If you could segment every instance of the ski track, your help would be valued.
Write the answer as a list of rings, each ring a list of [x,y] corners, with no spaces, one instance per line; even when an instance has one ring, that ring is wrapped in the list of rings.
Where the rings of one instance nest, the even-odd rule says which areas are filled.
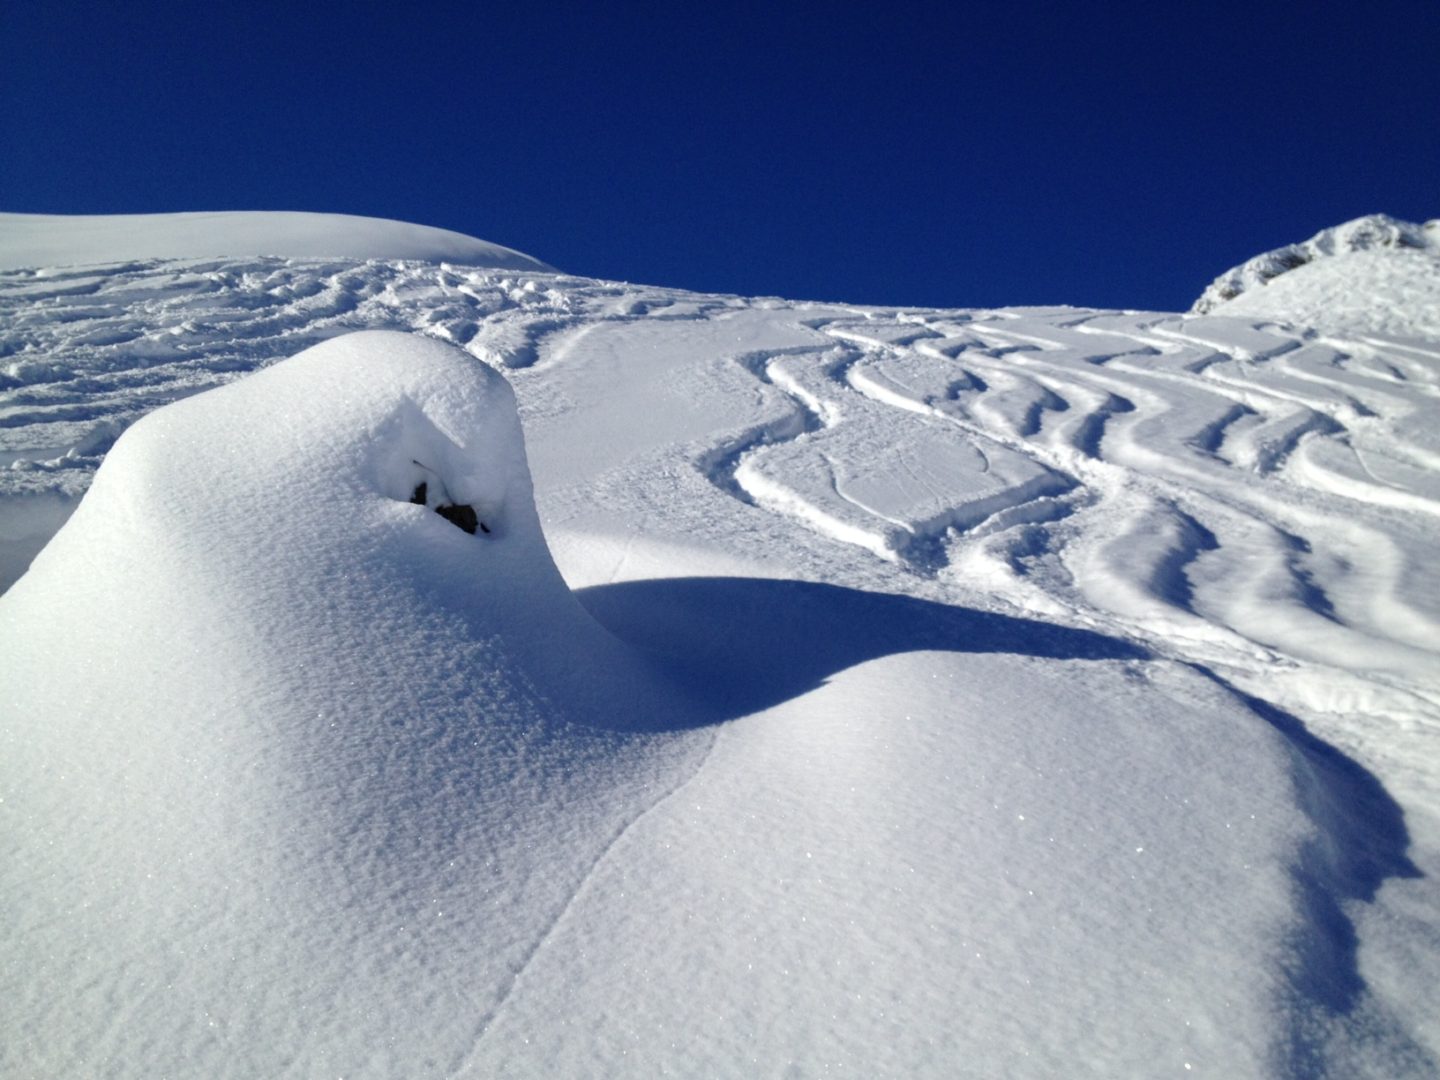
[[[1318,665],[1403,696],[1440,697],[1440,577],[1423,556],[1440,509],[1440,440],[1424,417],[1440,397],[1440,357],[1424,343],[1337,339],[1271,323],[1227,317],[1056,309],[913,311],[714,296],[556,275],[404,261],[253,258],[165,260],[0,274],[0,526],[32,495],[76,500],[120,432],[141,415],[168,402],[233,380],[331,336],[366,327],[411,330],[453,342],[518,379],[583,359],[585,333],[597,324],[682,320],[719,326],[728,312],[763,310],[790,333],[808,333],[813,345],[750,349],[695,360],[730,365],[760,390],[765,417],[699,447],[676,448],[717,490],[825,544],[842,544],[938,588],[983,589],[993,603],[1070,616],[1232,672],[1265,655]]]
[[[76,498],[86,487],[101,456],[83,448],[93,429],[127,423],[165,403],[227,382],[336,335],[360,329],[415,330],[459,345],[495,366],[519,370],[534,364],[548,336],[595,321],[694,319],[739,301],[672,290],[637,290],[562,276],[458,267],[424,262],[254,258],[241,260],[157,260],[76,270],[0,272],[0,452],[13,464],[0,478],[0,496],[47,490]],[[53,475],[61,460],[88,459],[62,479]]]
[[[1440,633],[1440,583],[1422,555],[1440,503],[1436,451],[1418,413],[1434,399],[1435,369],[1405,348],[1392,355],[1373,343],[1314,342],[1297,330],[1227,318],[1064,312],[944,313],[866,312],[808,320],[806,325],[848,349],[841,362],[823,345],[764,360],[747,354],[743,367],[787,394],[812,422],[732,446],[719,487],[842,543],[855,544],[911,573],[956,581],[979,559],[1007,579],[1013,601],[1032,609],[1035,584],[1048,593],[1044,607],[1143,638],[1165,654],[1200,657],[1238,677],[1280,657],[1338,679],[1336,695],[1314,690],[1304,704],[1339,710],[1356,699],[1349,676],[1368,684],[1380,704],[1412,718],[1434,700]],[[918,477],[917,462],[936,461],[938,447],[968,448],[975,462]],[[858,464],[884,499],[859,497],[845,470]],[[1025,580],[1039,562],[1051,568],[1039,583]]]
[[[419,262],[252,258],[148,261],[50,271],[0,271],[0,556],[10,544],[28,558],[62,522],[125,427],[155,408],[261,369],[327,338],[358,329],[402,329],[443,339],[510,373],[521,401],[556,369],[586,362],[585,336],[600,324],[696,323],[713,328],[714,351],[684,358],[729,392],[754,390],[754,417],[705,441],[665,447],[664,468],[617,477],[628,505],[664,507],[700,539],[732,544],[736,535],[706,521],[704,500],[676,509],[673,477],[683,469],[703,496],[743,504],[741,518],[861,569],[852,579],[880,589],[904,574],[902,590],[996,610],[1011,610],[1131,640],[1318,725],[1317,733],[1373,762],[1394,765],[1393,737],[1421,761],[1440,728],[1440,570],[1430,556],[1440,503],[1440,433],[1428,419],[1440,398],[1440,351],[1416,342],[1338,339],[1271,323],[1226,317],[1055,309],[916,311],[736,298],[554,275]],[[551,913],[449,1064],[450,1076],[476,1068],[497,1018],[524,996],[527,972],[582,905],[596,873],[638,825],[700,775],[721,732],[671,788],[616,829]],[[775,347],[753,337],[726,347],[725,320],[745,308],[773,320]],[[1410,764],[1392,774],[1413,785],[1433,785],[1433,766]],[[608,578],[617,579],[639,534],[632,531]]]

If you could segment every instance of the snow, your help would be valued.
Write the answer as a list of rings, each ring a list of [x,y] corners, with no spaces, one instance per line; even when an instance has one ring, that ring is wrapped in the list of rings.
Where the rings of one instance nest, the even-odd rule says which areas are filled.
[[[14,583],[0,599],[0,894],[11,930],[1,968],[0,1070],[7,1075],[528,1075],[1429,1076],[1440,1062],[1440,902],[1432,883],[1440,867],[1440,590],[1433,565],[1440,347],[1405,273],[1365,278],[1411,332],[1389,335],[1337,308],[1323,332],[1299,318],[1360,259],[1413,257],[1414,250],[1353,252],[1300,267],[1201,316],[1057,308],[944,311],[756,300],[405,257],[348,258],[279,246],[267,255],[156,257],[0,273],[0,525]],[[1235,305],[1289,295],[1292,313],[1243,314]],[[436,512],[445,503],[475,508],[473,535]]]
[[[1244,293],[1217,310],[1236,317],[1285,320],[1323,332],[1430,341],[1440,338],[1440,244],[1431,252],[1406,250],[1357,252],[1339,260],[1320,261],[1300,267],[1268,283],[1264,289]]]
[[[60,267],[78,263],[110,263],[218,256],[253,256],[283,254],[294,257],[331,257],[357,259],[449,260],[479,266],[527,270],[547,270],[551,268],[523,253],[452,231],[391,220],[342,214],[268,211],[233,211],[165,214],[98,215],[57,215],[0,213],[0,269]]]
[[[1418,225],[1376,213],[1320,232],[1309,240],[1258,255],[1217,278],[1194,305],[1194,313],[1218,313],[1245,318],[1282,320],[1323,331],[1433,340],[1440,337],[1440,218]]]

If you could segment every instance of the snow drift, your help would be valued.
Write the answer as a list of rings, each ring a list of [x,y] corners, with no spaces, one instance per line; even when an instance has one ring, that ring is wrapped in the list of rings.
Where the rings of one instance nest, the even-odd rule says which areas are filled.
[[[632,750],[616,765],[620,737],[601,730],[634,725],[647,706],[644,670],[581,609],[554,569],[538,527],[512,393],[500,376],[449,346],[407,336],[374,333],[335,341],[255,378],[153,413],[120,439],[81,506],[4,604],[4,909],[24,947],[5,961],[7,1075],[75,1076],[108,1070],[280,1076],[290,1062],[307,1073],[355,1039],[365,1051],[348,1062],[399,1075],[470,1031],[489,990],[474,979],[478,959],[499,969],[519,961],[528,918],[555,905],[576,863],[597,854],[569,816],[604,838],[657,751]],[[468,505],[485,528],[467,534],[431,506]],[[392,1007],[393,1024],[370,1015]]]
[[[5,655],[0,886],[8,928],[0,1067],[7,1075],[741,1075],[846,1068],[864,1075],[1134,1075],[1205,1067],[1219,1075],[1312,1074],[1358,1045],[1386,1072],[1415,1071],[1410,1041],[1364,993],[1345,905],[1410,872],[1399,815],[1367,774],[1267,705],[1251,708],[1212,674],[1108,635],[908,597],[757,576],[616,582],[617,567],[577,599],[561,580],[540,529],[513,393],[501,375],[454,347],[406,334],[368,333],[337,338],[238,382],[159,408],[119,437],[78,510],[0,603],[0,655]],[[599,468],[583,439],[572,428],[563,468]]]
[[[332,213],[262,211],[231,211],[160,214],[106,215],[57,215],[0,213],[0,269],[61,266],[143,260],[232,256],[265,256],[452,261],[469,265],[532,271],[551,270],[545,264],[520,252],[452,231],[391,220]]]

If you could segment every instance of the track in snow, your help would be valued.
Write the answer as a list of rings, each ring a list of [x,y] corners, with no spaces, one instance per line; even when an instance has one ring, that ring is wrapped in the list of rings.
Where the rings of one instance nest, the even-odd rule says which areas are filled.
[[[10,467],[0,478],[0,497],[42,491],[78,496],[120,430],[151,409],[273,363],[329,337],[359,329],[416,330],[465,347],[481,359],[512,370],[535,363],[538,345],[550,334],[595,321],[694,317],[734,301],[654,291],[644,298],[625,288],[561,277],[417,262],[265,258],[248,259],[158,260],[96,267],[0,272],[0,464]]]
[[[793,399],[796,411],[811,421],[757,436],[710,474],[724,490],[919,573],[968,582],[979,574],[1024,607],[1057,607],[1136,632],[1221,666],[1278,657],[1344,670],[1395,691],[1384,702],[1407,713],[1428,712],[1435,699],[1436,652],[1440,650],[1440,578],[1425,554],[1440,505],[1438,441],[1423,419],[1440,389],[1440,367],[1414,345],[1324,341],[1287,328],[1224,318],[1060,311],[866,312],[808,320],[832,345],[744,359],[743,367]],[[1354,692],[1317,681],[1305,692],[1312,707]]]
[[[1440,693],[1434,674],[1440,643],[1440,578],[1425,555],[1440,507],[1440,438],[1425,418],[1440,397],[1440,355],[1430,342],[1334,341],[1282,326],[1230,318],[1049,309],[900,311],[711,296],[566,277],[413,262],[254,258],[167,260],[0,275],[0,548],[6,585],[63,520],[114,440],[138,416],[170,401],[234,379],[333,335],[364,327],[406,328],[457,343],[481,359],[512,370],[524,406],[579,417],[590,403],[550,391],[575,371],[623,385],[665,321],[689,324],[694,343],[643,378],[683,380],[690,371],[727,368],[681,406],[699,418],[724,415],[701,442],[656,446],[649,474],[632,465],[612,471],[610,497],[622,503],[685,460],[724,495],[817,542],[862,551],[940,588],[982,589],[1002,604],[1167,642],[1190,658],[1223,665],[1267,657],[1347,672],[1401,711],[1429,713]],[[589,370],[593,329],[610,327],[610,371]],[[1336,697],[1297,679],[1298,707]],[[652,510],[667,497],[658,487],[643,503]],[[674,531],[693,536],[698,522],[685,519]]]
[[[151,409],[271,364],[325,338],[360,328],[408,329],[452,342],[510,373],[528,428],[540,506],[562,569],[604,567],[612,598],[633,594],[636,624],[664,638],[661,598],[694,594],[682,625],[720,643],[696,652],[735,658],[708,686],[734,675],[734,719],[774,705],[756,689],[794,700],[871,658],[876,640],[894,654],[956,648],[1042,657],[1047,632],[1116,644],[1103,655],[1177,658],[1225,688],[1235,687],[1320,770],[1346,761],[1291,717],[1322,718],[1313,731],[1382,771],[1409,811],[1440,807],[1433,765],[1440,706],[1440,583],[1430,557],[1440,500],[1440,443],[1429,420],[1440,394],[1440,352],[1432,342],[1333,339],[1256,320],[1056,309],[902,311],[738,298],[428,263],[248,259],[163,261],[0,275],[0,545],[12,575],[58,527],[125,426]],[[563,946],[633,837],[666,824],[676,801],[663,794],[638,816],[625,817],[555,897],[464,1045],[483,1058],[495,1028],[525,1028],[525,983],[571,952]],[[1395,857],[1339,895],[1369,902],[1383,877],[1409,877],[1406,828],[1383,790],[1355,784],[1297,782],[1318,819],[1337,790],[1383,827]],[[716,612],[753,612],[752,559],[783,559],[778,574],[863,587],[807,621],[796,595],[831,586],[759,580],[776,624],[768,639],[749,621],[713,628]],[[874,597],[890,592],[932,599],[975,616],[931,639],[900,611],[887,638]],[[1343,928],[1299,967],[1357,972],[1352,914],[1325,908],[1315,921]],[[850,706],[838,690],[815,715],[813,747],[835,746],[832,714]],[[804,665],[817,640],[862,643],[812,671]],[[675,579],[718,552],[729,560],[721,577]],[[977,689],[929,688],[947,706]],[[1007,636],[1001,611],[1030,615]],[[833,768],[815,770],[828,806]],[[1358,982],[1336,1001],[1343,1012],[1360,990]],[[994,730],[977,716],[976,740]],[[756,773],[742,753],[737,775]]]

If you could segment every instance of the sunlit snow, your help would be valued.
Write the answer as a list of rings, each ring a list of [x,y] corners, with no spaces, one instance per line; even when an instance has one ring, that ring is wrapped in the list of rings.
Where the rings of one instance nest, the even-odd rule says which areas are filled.
[[[1343,250],[1247,286],[1203,316],[1077,309],[923,310],[705,295],[450,260],[446,253],[277,250],[215,255],[158,220],[167,248],[117,251],[117,225],[66,234],[86,264],[0,270],[0,720],[0,899],[9,929],[0,974],[0,1071],[6,1075],[389,1076],[1430,1076],[1440,1065],[1440,662],[1440,585],[1432,556],[1440,494],[1435,260],[1413,247]]]
[[[0,213],[0,269],[41,268],[88,262],[219,256],[340,257],[344,258],[452,260],[470,265],[544,271],[554,269],[523,253],[448,230],[397,221],[338,214],[271,211],[109,215],[57,215]]]

